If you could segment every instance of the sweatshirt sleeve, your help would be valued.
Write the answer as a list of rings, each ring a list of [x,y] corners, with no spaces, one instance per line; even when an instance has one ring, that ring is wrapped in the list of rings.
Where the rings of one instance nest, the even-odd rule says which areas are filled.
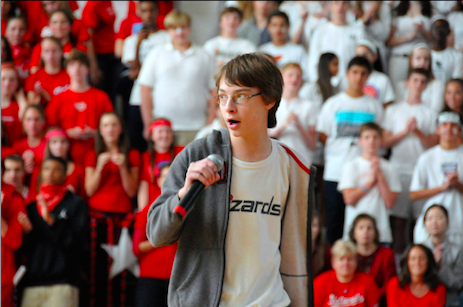
[[[184,185],[186,175],[189,164],[186,155],[186,151],[182,151],[174,160],[172,164],[162,188],[162,193],[151,206],[149,210],[146,230],[147,238],[154,247],[157,247],[169,245],[175,242],[179,239],[184,221],[187,217],[183,219],[178,216],[173,210],[179,203],[178,192]]]

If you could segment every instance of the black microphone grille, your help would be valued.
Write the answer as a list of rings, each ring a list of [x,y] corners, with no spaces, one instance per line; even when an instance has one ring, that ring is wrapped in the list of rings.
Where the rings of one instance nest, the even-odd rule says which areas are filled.
[[[217,169],[217,172],[220,172],[222,170],[224,162],[224,160],[220,155],[216,154],[209,154],[207,158],[212,161],[215,165]]]

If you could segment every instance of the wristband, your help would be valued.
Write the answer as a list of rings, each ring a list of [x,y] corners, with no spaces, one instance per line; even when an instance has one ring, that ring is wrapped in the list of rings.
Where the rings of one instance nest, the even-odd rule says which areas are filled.
[[[359,187],[366,193],[367,193],[371,190],[366,187],[367,186],[362,185]]]

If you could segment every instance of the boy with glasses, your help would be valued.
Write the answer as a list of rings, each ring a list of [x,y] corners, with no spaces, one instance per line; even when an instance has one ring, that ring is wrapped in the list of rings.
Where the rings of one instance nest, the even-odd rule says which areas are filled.
[[[273,306],[307,306],[309,299],[307,290],[310,283],[306,251],[309,238],[307,234],[308,216],[307,198],[309,172],[292,151],[267,136],[267,129],[276,126],[275,114],[281,99],[283,83],[280,71],[264,54],[255,53],[239,56],[227,63],[216,75],[217,100],[228,129],[215,130],[209,137],[192,142],[175,159],[163,186],[162,194],[153,204],[148,213],[147,236],[153,246],[164,246],[179,240],[178,248],[170,282],[168,304],[172,306],[248,306],[252,305]],[[174,212],[195,179],[204,184],[206,188],[194,203],[194,208],[181,217]],[[224,158],[223,170],[218,174],[214,163],[206,157],[210,154],[218,154]]]

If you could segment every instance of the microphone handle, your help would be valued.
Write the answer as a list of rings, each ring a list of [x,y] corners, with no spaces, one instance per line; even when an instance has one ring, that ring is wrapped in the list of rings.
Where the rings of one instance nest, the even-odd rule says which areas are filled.
[[[175,207],[174,212],[178,213],[182,218],[184,218],[186,214],[191,208],[196,199],[203,190],[204,190],[205,186],[204,184],[197,180],[195,180],[190,187],[183,197],[180,201],[178,205]]]

